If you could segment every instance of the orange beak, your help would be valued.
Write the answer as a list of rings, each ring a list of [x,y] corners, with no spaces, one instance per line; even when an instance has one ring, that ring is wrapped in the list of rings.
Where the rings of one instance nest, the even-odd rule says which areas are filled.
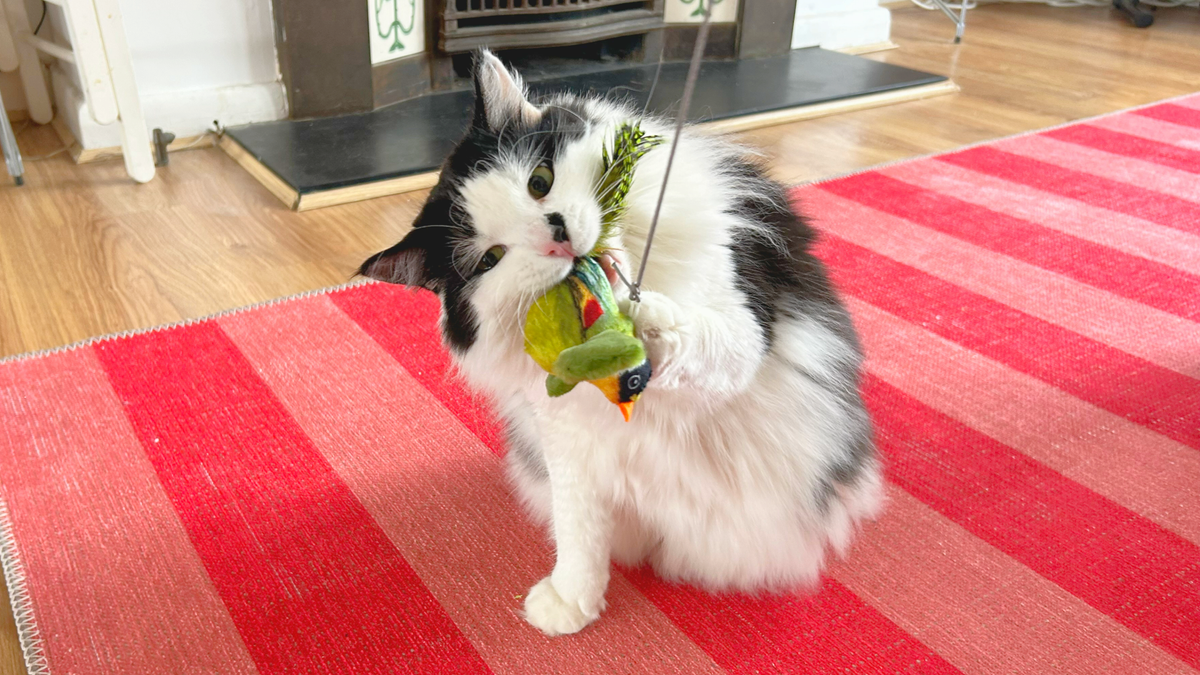
[[[626,422],[630,422],[632,411],[634,406],[634,402],[623,402],[617,404],[620,409],[623,416]]]

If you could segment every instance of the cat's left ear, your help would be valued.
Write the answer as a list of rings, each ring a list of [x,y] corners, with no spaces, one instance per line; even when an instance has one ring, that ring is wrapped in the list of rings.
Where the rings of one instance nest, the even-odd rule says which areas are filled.
[[[485,48],[476,53],[474,72],[475,104],[473,122],[475,126],[497,132],[512,122],[533,126],[540,120],[541,112],[527,100],[523,83],[519,75],[509,71],[493,53]]]
[[[439,292],[443,285],[442,277],[430,266],[430,253],[434,248],[445,244],[444,239],[443,228],[433,227],[415,227],[405,238],[395,245],[370,257],[361,266],[358,273],[362,276],[389,283],[424,288],[434,292]]]

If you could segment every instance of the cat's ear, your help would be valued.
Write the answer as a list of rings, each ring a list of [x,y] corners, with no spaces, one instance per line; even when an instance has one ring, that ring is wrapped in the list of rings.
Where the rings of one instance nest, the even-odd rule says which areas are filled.
[[[430,252],[436,247],[445,245],[444,229],[439,227],[415,227],[405,238],[395,245],[370,257],[360,266],[359,275],[388,283],[424,288],[436,292],[442,288],[442,279],[432,271],[430,264]]]
[[[523,83],[519,75],[508,70],[490,50],[482,49],[475,54],[474,76],[475,99],[473,124],[477,127],[493,131],[499,131],[510,123],[535,124],[540,120],[541,112],[527,100]]]

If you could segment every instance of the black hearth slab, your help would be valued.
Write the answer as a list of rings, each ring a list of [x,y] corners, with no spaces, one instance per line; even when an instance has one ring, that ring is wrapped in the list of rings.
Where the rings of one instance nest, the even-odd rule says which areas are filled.
[[[473,97],[470,89],[428,95],[368,112],[313,120],[287,120],[230,128],[227,133],[257,159],[302,195],[348,186],[436,171],[467,126]],[[944,77],[817,48],[795,50],[783,56],[749,60],[704,62],[689,115],[691,121],[717,120],[832,101],[945,81]],[[629,99],[639,106],[645,105],[657,66],[652,64],[608,69],[529,82],[533,95],[562,90],[596,93]],[[648,108],[653,112],[671,113],[681,97],[687,70],[687,63],[665,63]]]

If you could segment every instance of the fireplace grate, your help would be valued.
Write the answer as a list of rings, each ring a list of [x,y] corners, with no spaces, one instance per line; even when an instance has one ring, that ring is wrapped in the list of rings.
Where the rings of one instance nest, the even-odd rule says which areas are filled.
[[[438,48],[449,54],[465,52],[484,46],[496,49],[551,47],[578,44],[627,35],[642,34],[662,27],[663,0],[444,0]]]

